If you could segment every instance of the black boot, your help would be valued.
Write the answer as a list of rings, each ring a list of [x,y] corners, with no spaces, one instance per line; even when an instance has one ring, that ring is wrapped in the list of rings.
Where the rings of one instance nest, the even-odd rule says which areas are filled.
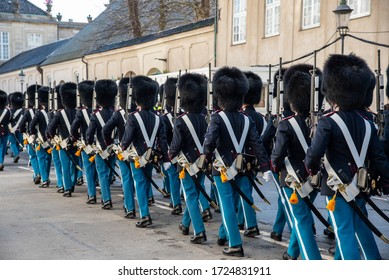
[[[290,256],[287,252],[286,250],[283,254],[282,259],[285,260],[297,260],[297,258]]]
[[[223,250],[223,254],[229,256],[239,257],[243,257],[244,255],[244,253],[242,245],[240,245],[238,246],[231,247],[225,248]]]
[[[272,233],[271,231],[270,238],[277,241],[282,241],[282,234],[277,234],[277,233],[273,231]]]
[[[190,242],[194,244],[200,244],[207,241],[207,238],[205,232],[202,232],[198,234],[193,236],[192,238],[191,236]]]
[[[174,215],[178,215],[182,213],[182,208],[180,204],[178,205],[176,205],[173,209],[172,211],[171,209],[171,214]]]
[[[49,181],[46,181],[42,182],[42,184],[38,187],[41,188],[48,188],[49,186]]]
[[[141,219],[141,220],[136,223],[136,227],[140,228],[144,228],[152,224],[152,220],[150,216],[146,216]]]
[[[179,225],[179,229],[180,229],[183,235],[189,235],[189,227],[184,226],[181,222]]]
[[[217,239],[217,244],[220,246],[224,246],[226,244],[227,240],[223,238],[219,237]]]
[[[57,193],[64,193],[64,187],[60,187],[57,189]]]
[[[257,226],[253,226],[255,227],[251,227],[245,230],[244,235],[244,236],[249,237],[254,237],[261,234],[260,233],[260,232]]]
[[[331,240],[335,239],[335,234],[328,229],[326,227],[323,231],[323,234],[327,236],[327,238],[331,239]]]
[[[155,203],[154,198],[155,197],[150,197],[148,200],[148,205],[150,206],[154,204]]]
[[[34,181],[34,185],[35,184],[37,185],[41,183],[41,175],[39,174],[35,177]]]
[[[112,201],[110,200],[107,201],[102,204],[102,209],[108,210],[112,208]]]
[[[134,209],[129,211],[127,211],[126,209],[124,210],[125,214],[124,217],[128,219],[132,219],[136,218],[136,213]]]
[[[97,202],[96,196],[91,196],[89,197],[88,195],[88,199],[86,203],[89,204],[96,204]]]
[[[202,213],[202,218],[203,222],[206,222],[212,219],[213,218],[211,213],[210,209],[205,209]]]
[[[71,190],[65,190],[63,194],[64,197],[71,197],[72,195]]]

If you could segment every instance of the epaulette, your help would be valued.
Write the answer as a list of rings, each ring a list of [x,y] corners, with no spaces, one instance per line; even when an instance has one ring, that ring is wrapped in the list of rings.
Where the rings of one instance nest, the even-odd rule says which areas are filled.
[[[327,117],[332,115],[337,112],[335,111],[331,111],[331,112],[324,114],[323,117]]]
[[[282,118],[282,120],[287,120],[292,118],[296,116],[294,115],[293,115],[286,117]]]
[[[181,118],[185,115],[187,115],[187,112],[185,112],[183,113],[176,118]]]
[[[245,115],[246,116],[250,116],[244,111],[238,111],[241,113]]]
[[[218,113],[224,110],[220,109],[216,111],[213,113]]]

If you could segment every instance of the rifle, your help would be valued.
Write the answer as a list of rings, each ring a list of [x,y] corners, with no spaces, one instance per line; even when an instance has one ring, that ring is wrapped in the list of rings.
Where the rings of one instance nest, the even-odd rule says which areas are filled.
[[[77,73],[76,80],[76,108],[81,108],[82,106],[80,98],[80,94],[78,88],[79,80],[79,76]]]
[[[180,98],[180,93],[178,87],[179,80],[181,75],[181,70],[179,70],[179,72],[176,86],[175,103],[173,114],[173,117],[176,118],[180,113],[180,105],[181,107]]]
[[[381,137],[383,136],[384,126],[385,125],[384,121],[384,117],[383,113],[384,109],[384,78],[382,74],[381,75],[380,56],[380,50],[378,50],[378,66],[376,70],[375,69],[376,77],[376,107],[377,113],[375,117],[375,123],[377,124],[378,128],[378,136]]]
[[[273,85],[271,81],[271,64],[269,64],[269,75],[267,87],[267,93],[265,102],[266,106],[266,114],[265,118],[268,122],[271,116],[272,109],[273,93]]]
[[[209,63],[208,83],[207,86],[207,109],[208,113],[207,118],[209,124],[210,121],[210,117],[213,111],[213,92],[211,74],[211,63]]]
[[[38,96],[38,92],[37,83],[36,81],[35,88],[35,102],[34,106],[37,111],[39,107]]]
[[[310,116],[308,120],[307,118],[308,125],[310,129],[310,138],[312,138],[316,130],[317,122],[318,122],[319,102],[319,76],[316,75],[316,51],[314,51],[314,61],[313,68],[310,72],[311,76],[311,85],[310,106]]]
[[[127,86],[127,95],[125,108],[123,108],[125,111],[125,116],[126,120],[128,118],[129,110],[131,110],[132,98],[132,82],[131,84],[132,75],[130,75],[129,80],[129,82]]]
[[[283,93],[284,89],[283,89],[282,70],[282,57],[280,57],[279,68],[279,73],[277,79],[277,87],[276,106],[276,117],[273,121],[274,126],[277,128],[279,123],[282,119],[282,114],[284,110],[283,105]]]

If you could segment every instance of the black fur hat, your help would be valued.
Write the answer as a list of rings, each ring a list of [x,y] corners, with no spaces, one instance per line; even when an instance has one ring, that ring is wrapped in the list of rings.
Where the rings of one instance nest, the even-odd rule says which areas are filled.
[[[4,109],[6,107],[7,103],[7,93],[1,90],[0,91],[0,109]]]
[[[309,73],[302,71],[293,71],[292,75],[288,77],[288,81],[285,85],[285,98],[289,104],[291,108],[291,110],[297,113],[304,115],[308,115],[310,108],[311,83],[311,76]]]
[[[88,80],[87,80],[80,82],[78,85],[78,89],[80,97],[80,100],[83,106],[90,108],[92,107],[93,99],[93,93],[94,85],[94,81]]]
[[[41,86],[33,84],[28,87],[26,91],[28,100],[28,103],[30,107],[34,107],[35,105],[35,95],[36,91],[38,91]]]
[[[104,108],[105,107],[113,107],[115,104],[115,98],[117,94],[118,88],[116,82],[110,79],[101,79],[96,82],[95,85],[96,101],[97,105],[98,105]]]
[[[40,106],[44,106],[47,107],[48,105],[49,94],[50,88],[46,86],[43,86],[38,89],[38,103]]]
[[[207,98],[207,82],[206,78],[202,75],[194,73],[189,73],[181,76],[179,80],[178,87],[180,94],[181,108],[187,112],[200,113],[203,111]]]
[[[131,82],[132,84],[132,91],[134,102],[143,109],[150,109],[156,104],[157,100],[157,94],[159,87],[158,83],[150,78],[146,76],[139,75],[132,78]]]
[[[60,109],[64,109],[64,107],[62,103],[62,97],[61,99],[60,89],[62,85],[63,84],[60,84],[55,87],[55,91],[57,94],[57,102],[58,110]],[[53,104],[54,102],[54,96],[53,98]],[[53,105],[54,107],[54,104]]]
[[[12,107],[18,109],[23,107],[24,103],[24,95],[20,92],[15,92],[10,94],[10,103]]]
[[[68,82],[69,83],[64,83],[60,88],[60,93],[62,104],[66,109],[72,109],[76,108],[76,98],[77,85],[76,83]]]
[[[372,105],[373,101],[373,97],[376,84],[376,80],[375,76],[372,71],[371,74],[369,85],[367,89],[363,103],[361,109],[366,109],[370,107]]]
[[[125,109],[127,101],[128,84],[130,79],[129,77],[123,77],[119,82],[119,103],[121,108],[124,109]]]
[[[324,65],[323,72],[323,77],[322,90],[328,102],[333,105],[337,105],[341,110],[355,110],[361,108],[365,98],[366,93],[370,85],[370,80],[372,72],[364,60],[354,54],[346,55],[332,54],[327,60]]]
[[[223,67],[218,70],[215,73],[212,81],[214,94],[218,101],[219,107],[225,110],[232,111],[239,110],[242,106],[244,97],[247,93],[249,89],[249,82],[244,73],[239,69],[235,67]]]
[[[176,87],[178,78],[169,78],[165,81],[164,88],[164,93],[166,96],[166,105],[170,107],[174,107],[175,105]]]
[[[250,84],[249,90],[245,96],[244,99],[244,104],[254,105],[259,103],[261,99],[262,88],[263,84],[261,78],[256,74],[250,71],[246,71],[245,74],[249,81],[249,86]]]

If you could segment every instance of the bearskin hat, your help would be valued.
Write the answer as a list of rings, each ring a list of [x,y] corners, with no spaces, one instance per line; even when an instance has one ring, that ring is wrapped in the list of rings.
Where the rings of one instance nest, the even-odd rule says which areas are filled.
[[[39,89],[42,86],[38,85],[30,85],[27,89],[26,91],[28,100],[28,103],[30,107],[34,107],[35,105],[35,94]]]
[[[67,109],[72,109],[76,108],[77,97],[76,94],[77,88],[77,84],[70,82],[66,83],[65,83],[61,86],[60,91],[62,105]]]
[[[93,100],[93,95],[94,81],[86,80],[81,82],[78,85],[78,90],[80,98],[81,104],[89,108],[93,107],[92,106]]]
[[[64,107],[62,103],[62,97],[61,99],[60,89],[62,85],[63,84],[60,84],[55,87],[55,91],[57,94],[57,102],[58,110],[60,109],[64,109]],[[53,104],[54,102],[54,96],[53,98]]]
[[[48,103],[49,95],[50,88],[46,86],[43,86],[38,89],[38,104],[47,107]]]
[[[363,103],[361,108],[363,109],[367,109],[368,108],[372,105],[373,101],[373,97],[376,84],[376,80],[375,76],[372,71],[371,74],[369,85],[367,89]]]
[[[23,107],[24,101],[24,95],[20,92],[15,92],[11,94],[10,95],[10,103],[12,107],[18,109]]]
[[[239,69],[235,67],[223,67],[216,71],[213,77],[213,82],[212,80],[214,95],[218,101],[219,107],[225,110],[239,110],[242,106],[244,97],[247,93],[249,89],[249,82],[244,73]]]
[[[132,92],[133,98],[135,103],[143,109],[149,109],[153,107],[157,101],[157,94],[159,87],[158,83],[150,78],[146,76],[139,75],[132,78],[131,82],[132,84]]]
[[[164,88],[164,93],[166,96],[166,105],[170,107],[174,107],[175,105],[176,87],[178,79],[176,78],[169,78],[165,81]],[[165,96],[164,97],[165,99]]]
[[[249,86],[250,84],[249,90],[245,96],[244,99],[244,104],[254,105],[259,103],[261,99],[262,87],[263,86],[262,79],[256,74],[250,71],[246,71],[245,74],[249,81]]]
[[[11,103],[11,98],[13,93],[11,93],[7,95],[7,105],[9,106]]]
[[[1,90],[0,91],[0,109],[4,109],[6,107],[7,103],[7,93]]]
[[[309,115],[310,106],[311,84],[311,76],[309,73],[302,71],[293,71],[292,75],[288,77],[288,81],[285,85],[285,98],[289,104],[292,111],[305,115]]]
[[[101,79],[96,82],[95,85],[96,101],[97,105],[98,105],[104,108],[105,107],[113,107],[115,104],[115,98],[117,94],[118,88],[116,82],[110,79]]]
[[[207,99],[207,82],[206,78],[202,75],[194,73],[189,73],[181,76],[178,83],[178,87],[180,94],[181,108],[187,112],[200,113],[202,112],[205,106],[204,105]]]
[[[327,60],[324,65],[323,72],[323,76],[322,91],[329,103],[333,105],[336,104],[341,110],[355,110],[361,108],[367,91],[370,85],[370,80],[372,72],[364,60],[354,54],[346,55],[332,54]]]
[[[128,77],[123,77],[119,82],[119,103],[121,108],[124,109],[126,108],[127,98],[128,88],[128,84],[130,80],[130,78]]]

